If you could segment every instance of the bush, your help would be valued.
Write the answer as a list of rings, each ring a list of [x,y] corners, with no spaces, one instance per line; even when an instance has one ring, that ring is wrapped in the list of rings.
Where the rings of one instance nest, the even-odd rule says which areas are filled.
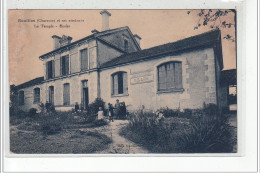
[[[161,108],[157,111],[164,113],[162,114],[166,117],[179,117],[190,118],[192,115],[192,109],[184,109],[183,113],[182,111],[179,110],[181,109],[171,109],[167,107],[165,108]]]
[[[151,112],[146,112],[142,113],[142,111],[141,111],[129,116],[129,125],[119,133],[123,135],[137,143],[144,145],[147,148],[154,152],[159,152],[166,153],[172,150],[171,145],[169,142],[171,131],[176,128],[176,125],[175,125],[171,123],[164,123],[162,119],[160,122],[157,118],[156,114]],[[131,135],[128,135],[130,131]]]
[[[88,109],[88,114],[89,116],[93,116],[96,115],[99,110],[99,107],[103,107],[102,108],[104,112],[104,115],[106,115],[107,110],[106,112],[105,102],[100,98],[96,98],[94,102],[90,104],[89,105],[87,109]]]
[[[35,108],[31,108],[29,111],[29,115],[30,117],[34,117],[37,113],[37,109]]]
[[[177,149],[178,152],[193,153],[216,153],[231,152],[233,151],[233,147],[237,140],[232,137],[234,130],[229,124],[226,117],[221,117],[216,119],[212,117],[206,116],[202,116],[193,119],[187,129],[182,129],[180,135],[175,138]]]
[[[96,120],[89,124],[88,127],[98,127],[108,125],[108,122],[106,120],[100,119],[102,120]]]
[[[209,103],[211,104],[205,104],[204,102],[203,107],[203,111],[206,115],[211,116],[219,116],[220,114],[220,112],[218,106],[215,104]]]
[[[178,117],[180,114],[181,113],[179,109],[169,109],[167,106],[166,108],[162,108],[158,110],[158,111],[162,112],[165,117]]]
[[[183,115],[187,118],[191,118],[192,114],[193,114],[192,109],[184,109]]]
[[[59,133],[62,129],[60,122],[57,117],[49,116],[45,117],[44,117],[40,124],[40,129],[44,136],[45,135],[50,135],[54,134]]]
[[[205,113],[203,114],[204,111],[212,115],[212,112],[208,111],[210,108],[195,110],[198,116],[193,116],[193,110],[184,110],[185,116],[191,116],[190,119],[174,117],[168,118],[163,121],[158,121],[156,115],[151,112],[142,113],[141,111],[130,117],[128,126],[122,130],[120,134],[131,140],[144,146],[148,149],[153,152],[166,153],[172,152],[173,153],[211,153],[232,152],[236,141],[233,136],[235,130],[228,124],[227,117],[221,116],[216,117],[214,116],[210,116]],[[166,111],[171,112],[170,108]]]

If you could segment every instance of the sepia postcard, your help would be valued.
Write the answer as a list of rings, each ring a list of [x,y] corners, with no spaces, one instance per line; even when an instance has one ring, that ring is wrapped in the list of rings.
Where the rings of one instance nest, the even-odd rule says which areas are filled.
[[[236,25],[237,9],[157,10],[101,10],[8,10],[8,36],[9,70],[10,102],[9,107],[10,117],[10,154],[148,154],[201,153],[237,153],[237,114]]]
[[[259,171],[258,162],[259,149],[257,108],[258,82],[256,78],[258,70],[256,28],[257,1],[251,0],[218,0],[214,1],[204,0],[191,1],[187,0],[138,1],[68,0],[36,0],[32,1],[18,0],[4,0],[1,9],[1,103],[1,145],[2,151],[1,155],[3,172],[255,172]]]

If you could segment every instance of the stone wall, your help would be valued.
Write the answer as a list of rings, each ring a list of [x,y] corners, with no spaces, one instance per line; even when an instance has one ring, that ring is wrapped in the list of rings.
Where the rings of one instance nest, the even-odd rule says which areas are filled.
[[[204,102],[205,104],[212,103],[217,104],[216,71],[221,69],[216,68],[214,52],[213,47],[201,50],[193,51],[176,55],[169,55],[126,65],[107,69],[101,69],[101,71],[92,71],[72,74],[66,77],[61,77],[46,81],[42,84],[38,85],[41,89],[41,102],[46,103],[49,97],[48,92],[49,86],[54,86],[54,103],[57,110],[71,110],[74,106],[75,102],[81,103],[82,95],[82,80],[88,80],[89,96],[89,103],[93,102],[99,95],[106,103],[110,102],[114,105],[117,99],[126,103],[128,111],[139,109],[143,104],[147,110],[148,109],[155,110],[166,106],[174,109],[178,108],[182,109],[189,108],[193,109],[202,107]],[[182,79],[183,91],[178,91],[164,92],[158,91],[157,85],[158,85],[157,67],[162,64],[171,61],[177,61],[182,62]],[[111,75],[119,71],[127,72],[128,93],[126,94],[115,96],[111,95],[112,86]],[[33,87],[29,87],[25,89],[25,104],[21,109],[28,110],[33,106]],[[70,106],[63,106],[63,86],[66,82],[70,84]],[[100,82],[98,79],[100,75]]]
[[[128,42],[128,53],[133,52],[139,51],[138,50],[138,49],[135,44],[132,38],[127,30],[125,29],[126,30],[119,31],[109,34],[102,36],[100,37],[103,39],[122,49],[123,51],[124,49],[124,40],[126,39]]]
[[[201,108],[204,102],[207,103],[216,103],[216,91],[215,68],[215,61],[214,52],[212,48],[202,50],[194,51],[172,56],[167,56],[155,59],[127,65],[109,69],[103,70],[100,73],[101,98],[107,103],[109,102],[114,104],[117,98],[118,99],[125,102],[129,110],[134,110],[139,109],[143,104],[146,109],[150,109],[155,110],[162,107],[176,108],[180,107],[181,109],[190,108]],[[182,62],[182,71],[183,91],[179,91],[162,93],[158,92],[157,85],[157,66],[168,61],[178,61]],[[112,96],[111,93],[112,88],[111,81],[111,75],[118,71],[123,71],[127,72],[128,78],[128,95]]]
[[[76,46],[70,49],[59,54],[54,55],[53,57],[49,57],[48,59],[44,59],[43,61],[44,71],[44,78],[46,81],[46,65],[47,61],[54,60],[54,71],[55,77],[60,77],[61,75],[61,67],[60,69],[61,63],[61,57],[67,55],[69,55],[70,60],[69,61],[69,70],[70,74],[79,73],[81,70],[81,66],[80,51],[87,48],[88,50],[88,60],[89,64],[88,68],[90,69],[94,69],[97,68],[97,48],[96,41],[94,40],[89,40],[82,44]]]
[[[123,54],[123,53],[115,49],[108,46],[100,41],[97,41],[98,48],[97,52],[98,50],[98,61],[97,59],[98,67],[99,67],[106,62],[107,62]]]
[[[22,105],[17,104],[21,110],[25,111],[29,111],[29,109],[34,108],[38,109],[39,111],[40,109],[39,105],[43,100],[44,93],[42,92],[43,90],[43,85],[35,85],[33,86],[32,86],[25,88],[19,90],[18,92],[19,94],[19,91],[24,91],[24,104]],[[34,103],[34,89],[36,88],[40,88],[40,102],[36,103]]]
[[[60,110],[64,111],[73,109],[74,108],[75,102],[81,103],[82,95],[82,83],[83,79],[88,81],[89,95],[89,101],[90,103],[94,101],[97,97],[98,96],[97,89],[98,88],[97,83],[97,71],[91,71],[93,72],[80,74],[64,78],[66,77],[56,80],[51,80],[40,85],[38,85],[22,89],[20,90],[24,90],[25,100],[25,104],[19,107],[23,110],[26,111],[33,107],[37,108],[37,105],[33,104],[33,89],[36,87],[40,87],[41,97],[41,102],[45,104],[49,99],[49,86],[53,86],[54,88],[54,104],[56,108],[56,110]],[[63,105],[63,87],[65,83],[69,83],[70,85],[70,105],[66,106]]]

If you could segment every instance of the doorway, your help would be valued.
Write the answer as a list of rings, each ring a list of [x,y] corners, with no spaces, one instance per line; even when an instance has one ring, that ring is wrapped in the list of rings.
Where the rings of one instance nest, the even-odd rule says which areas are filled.
[[[89,102],[89,95],[88,86],[88,82],[89,81],[86,80],[82,81],[82,105],[84,109],[87,109]]]
[[[54,104],[54,86],[49,86],[49,104],[50,102],[53,106]]]

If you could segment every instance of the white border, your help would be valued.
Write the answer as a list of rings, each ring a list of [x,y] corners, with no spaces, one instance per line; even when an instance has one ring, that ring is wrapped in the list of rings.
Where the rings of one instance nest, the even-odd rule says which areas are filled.
[[[3,138],[9,132],[8,105],[9,91],[8,82],[7,25],[7,9],[45,9],[140,9],[181,9],[220,8],[232,8],[236,7],[242,13],[238,13],[238,33],[237,37],[238,45],[238,58],[237,62],[238,68],[237,72],[238,74],[238,105],[239,112],[238,119],[239,138],[243,139],[238,145],[239,152],[242,153],[242,157],[225,157],[219,154],[214,155],[223,157],[198,157],[198,155],[188,155],[194,157],[186,157],[187,155],[180,155],[183,157],[82,157],[83,155],[79,155],[72,157],[67,157],[67,154],[62,157],[40,158],[42,157],[33,158],[29,158],[25,154],[25,158],[17,158],[3,157],[4,161],[3,164],[5,172],[16,172],[20,171],[29,172],[44,172],[48,171],[57,172],[109,172],[134,172],[138,171],[149,172],[167,172],[171,171],[184,172],[256,172],[257,166],[257,137],[257,119],[256,115],[257,107],[256,89],[257,83],[255,79],[257,70],[256,55],[257,46],[256,41],[256,13],[257,1],[251,0],[244,1],[228,0],[217,0],[213,1],[199,0],[194,1],[190,0],[160,0],[162,1],[152,0],[148,1],[140,0],[119,2],[119,0],[106,1],[104,0],[47,0],[43,1],[39,0],[32,0],[29,2],[25,0],[5,0],[3,5],[3,22],[4,26],[0,32],[3,37],[1,50],[3,51],[1,62],[2,71],[1,76],[1,82],[2,86],[1,91],[1,109],[2,113],[1,120],[3,126],[2,131]],[[8,150],[6,139],[0,143],[5,142],[4,156]]]

